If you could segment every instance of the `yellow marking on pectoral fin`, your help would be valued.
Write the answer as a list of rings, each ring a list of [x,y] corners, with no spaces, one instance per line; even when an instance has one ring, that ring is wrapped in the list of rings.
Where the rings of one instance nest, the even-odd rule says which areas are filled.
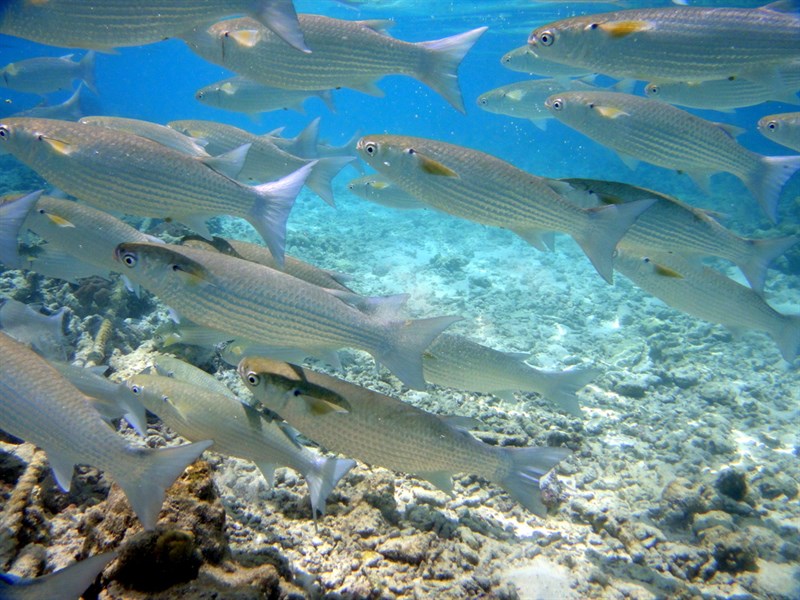
[[[310,414],[314,416],[325,416],[332,413],[345,413],[349,412],[346,408],[338,404],[322,399],[310,396],[302,395],[298,397],[305,403]]]
[[[48,1],[50,0],[27,0],[27,4],[29,4],[35,6],[42,6],[50,2]]]
[[[258,30],[241,30],[232,32],[227,35],[236,42],[240,46],[247,48],[252,48],[257,44],[260,38]]]
[[[655,263],[654,267],[654,271],[657,275],[665,277],[676,278],[684,278],[681,274],[674,270],[664,266]]]
[[[59,140],[42,136],[41,140],[48,144],[56,153],[64,155],[69,155],[71,151],[69,143]]]
[[[369,184],[375,189],[382,190],[387,188],[390,187],[390,184],[386,182],[380,181],[374,181]]]
[[[516,89],[518,90],[513,90],[507,93],[506,97],[510,99],[510,100],[517,101],[521,100],[524,96],[524,92],[522,90]]]
[[[459,175],[453,170],[441,163],[418,153],[415,153],[418,158],[420,168],[426,173],[437,176],[442,176],[459,178]]]
[[[620,38],[625,37],[631,34],[652,30],[655,26],[651,21],[633,20],[627,20],[623,21],[612,21],[598,25],[601,30],[607,33],[613,38]]]
[[[11,76],[15,76],[18,74],[19,70],[15,63],[11,63],[5,68],[5,72],[6,74]]]
[[[66,219],[57,215],[48,214],[44,215],[54,224],[60,227],[69,228],[73,228],[76,226]]]
[[[194,261],[186,260],[187,261],[175,262],[170,265],[171,269],[185,285],[192,287],[200,285],[211,284],[210,275],[206,269]]]
[[[232,95],[236,92],[235,86],[230,83],[231,82],[226,82],[226,83],[221,86],[220,85],[220,90],[226,94],[228,95]]]
[[[600,106],[596,106],[595,109],[602,116],[606,118],[616,119],[622,116],[629,116],[629,114],[620,109],[613,107]]]

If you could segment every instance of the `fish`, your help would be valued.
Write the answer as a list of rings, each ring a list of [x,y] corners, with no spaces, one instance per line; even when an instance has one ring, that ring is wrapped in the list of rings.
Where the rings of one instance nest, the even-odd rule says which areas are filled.
[[[191,120],[171,121],[169,127],[188,136],[203,139],[206,143],[205,150],[213,154],[223,154],[248,144],[249,149],[237,178],[241,181],[269,181],[283,177],[306,165],[310,165],[310,172],[305,182],[307,186],[329,204],[334,205],[332,186],[332,179],[355,157],[337,157],[312,159],[295,156],[279,148],[268,138],[250,133],[237,127],[212,121]]]
[[[404,210],[423,209],[427,206],[393,184],[391,180],[379,174],[372,174],[353,179],[347,184],[350,191],[354,194],[362,198],[389,208]]]
[[[20,268],[23,264],[18,249],[18,237],[23,228],[24,223],[29,213],[43,193],[43,189],[17,197],[8,199],[0,204],[0,262],[10,269]]]
[[[274,470],[280,466],[287,466],[302,474],[308,484],[313,515],[325,513],[326,499],[335,486],[356,464],[354,460],[323,457],[311,451],[290,438],[278,422],[266,420],[259,412],[245,404],[235,396],[228,396],[178,379],[149,374],[140,374],[129,378],[127,387],[140,399],[150,412],[158,416],[165,425],[188,440],[213,439],[215,452],[228,456],[244,459],[255,463],[270,486],[274,485]]]
[[[415,320],[391,320],[364,313],[350,306],[326,290],[276,270],[227,255],[182,246],[125,243],[117,247],[116,258],[128,268],[128,276],[190,321],[240,337],[271,344],[305,349],[338,365],[338,360],[330,353],[344,346],[365,350],[397,376],[404,384],[416,389],[424,389],[425,383],[422,371],[422,354],[436,336],[461,317],[449,316]]]
[[[557,405],[566,412],[575,416],[582,416],[576,392],[603,373],[598,369],[590,368],[556,371],[539,369],[525,363],[526,355],[502,352],[480,344],[460,335],[441,333],[424,354],[423,365],[425,378],[428,383],[468,391],[496,395],[507,400],[513,400],[512,391],[536,392]]]
[[[758,122],[758,131],[765,137],[771,140],[796,151],[800,153],[800,112],[794,112],[790,113],[774,114],[760,118]]]
[[[238,372],[245,385],[261,405],[276,413],[304,435],[331,451],[353,457],[370,465],[383,467],[423,478],[448,494],[452,494],[454,473],[467,473],[477,475],[501,487],[528,510],[540,516],[547,514],[539,492],[539,479],[571,453],[568,448],[555,447],[501,448],[480,442],[466,431],[463,419],[445,417],[424,411],[394,398],[309,369],[264,358],[244,357],[238,367]]]
[[[208,348],[214,348],[220,344],[233,339],[231,335],[218,330],[194,324],[183,318],[179,324],[171,320],[157,327],[152,337],[160,347],[167,348],[176,344],[183,344]]]
[[[124,417],[137,433],[142,436],[146,436],[147,426],[145,409],[138,398],[133,394],[124,383],[114,382],[105,377],[106,366],[88,367],[81,367],[66,362],[50,360],[50,364],[64,377],[91,400],[94,408],[108,421],[115,420]]]
[[[17,341],[33,348],[38,353],[48,359],[65,360],[69,344],[64,333],[64,318],[67,310],[62,307],[48,315],[44,314],[34,306],[20,302],[11,298],[6,298],[4,303],[0,307],[0,327],[4,333]]]
[[[632,9],[572,17],[540,26],[533,30],[527,40],[531,50],[542,58],[614,77],[662,81],[702,81],[741,76],[757,81],[775,81],[779,66],[800,59],[800,46],[797,41],[800,18],[793,3],[781,0],[758,8],[698,7],[694,6]]]
[[[689,205],[671,196],[652,190],[620,182],[588,179],[568,178],[560,180],[573,187],[573,192],[564,192],[570,199],[580,206],[591,206],[622,203],[648,198],[655,198],[656,202],[636,220],[617,245],[627,251],[674,253],[687,257],[717,256],[735,263],[756,293],[762,294],[769,266],[780,256],[799,241],[800,237],[793,235],[762,239],[744,238],[723,226],[716,220],[713,213]]]
[[[779,196],[784,185],[800,168],[800,156],[767,157],[748,150],[734,140],[738,130],[705,120],[681,109],[655,100],[617,92],[597,91],[587,92],[573,91],[555,94],[546,100],[546,106],[557,119],[625,157],[629,166],[633,167],[636,160],[642,160],[662,167],[684,171],[703,189],[707,189],[710,175],[719,172],[728,172],[740,179],[758,202],[764,213],[773,223],[777,221]]]
[[[278,262],[282,262],[288,214],[313,165],[309,163],[280,180],[252,187],[243,185],[220,172],[219,157],[204,160],[192,157],[137,135],[92,125],[40,119],[9,119],[0,122],[0,145],[59,189],[102,210],[179,221],[206,235],[205,219],[217,215],[239,216],[249,221],[262,236]]]
[[[79,84],[73,94],[66,100],[59,104],[51,105],[46,102],[41,103],[34,107],[14,113],[11,117],[20,118],[53,119],[71,121],[76,121],[84,115],[83,108],[83,84]]]
[[[0,331],[0,353],[3,357],[0,371],[0,429],[38,446],[45,451],[57,483],[63,491],[69,491],[74,467],[78,464],[90,464],[106,472],[122,489],[143,527],[149,531],[155,527],[166,490],[174,481],[212,442],[207,440],[187,445],[157,450],[131,445],[104,423],[100,415],[87,401],[84,395],[42,358],[25,346]]]
[[[733,109],[755,105],[769,101],[775,101],[793,104],[800,104],[797,92],[800,88],[800,61],[794,61],[778,69],[779,84],[772,86],[733,75],[723,79],[698,82],[682,81],[649,82],[644,89],[646,96],[666,102],[687,107],[723,111],[732,111]]]
[[[114,551],[96,555],[76,562],[58,571],[35,578],[13,578],[6,574],[0,574],[0,598],[7,600],[39,600],[45,598],[49,600],[74,600],[81,597],[84,592],[93,584],[97,577],[112,560],[117,557],[118,552]]]
[[[26,250],[24,254],[24,269],[38,274],[46,278],[57,279],[71,283],[78,284],[81,279],[96,277],[108,280],[110,276],[109,271],[94,264],[89,264],[78,259],[72,254],[63,250],[52,244],[44,244]],[[135,291],[136,288],[128,287]]]
[[[260,245],[249,242],[215,236],[210,241],[196,236],[187,236],[182,239],[181,245],[190,247],[216,251],[275,269],[278,268],[278,264],[266,248]],[[292,256],[286,255],[282,270],[287,274],[322,288],[349,293],[355,293],[345,283],[349,279],[347,275],[328,270],[322,269]]]
[[[561,91],[576,90],[592,90],[597,88],[582,80],[536,79],[513,83],[495,88],[480,95],[477,99],[477,104],[483,111],[514,117],[528,119],[538,128],[542,130],[546,129],[547,121],[553,117],[544,105],[545,100],[550,96]]]
[[[18,37],[47,45],[71,48],[86,48],[109,52],[115,48],[144,45],[176,37],[186,30],[228,16],[247,13],[272,31],[292,49],[309,52],[298,25],[296,12],[292,0],[205,0],[188,4],[181,0],[103,0],[101,5],[88,4],[82,0],[7,0],[4,4],[0,27],[0,33]]]
[[[434,140],[392,135],[367,135],[359,140],[357,150],[364,161],[399,187],[426,204],[449,214],[482,224],[509,229],[539,249],[544,249],[548,235],[555,231],[567,233],[576,240],[601,276],[610,284],[613,280],[613,254],[615,246],[630,225],[653,201],[647,200],[634,204],[594,209],[576,207],[557,191],[559,184],[531,174],[493,156],[473,149]]]
[[[84,264],[95,266],[95,273],[107,279],[110,273],[119,272],[119,263],[114,260],[114,251],[117,245],[123,242],[155,242],[159,239],[143,233],[112,215],[83,203],[47,196],[41,196],[29,214],[23,225],[47,242],[46,247],[53,247],[70,255],[79,261],[74,267],[68,263],[61,264],[59,270],[52,275],[57,279],[74,280],[84,275]],[[33,260],[28,266],[37,271],[37,258],[34,254]],[[44,257],[47,258],[49,252],[45,251]]]
[[[201,387],[210,392],[230,398],[237,398],[226,384],[209,373],[172,355],[158,353],[152,357],[152,364],[156,375],[175,379],[197,387]]]
[[[502,56],[500,62],[504,67],[512,71],[552,78],[562,78],[581,77],[592,74],[585,69],[547,60],[540,57],[527,45],[513,49]]]
[[[97,116],[87,116],[79,119],[79,123],[99,126],[134,134],[156,142],[162,145],[188,155],[203,158],[211,158],[205,148],[207,141],[185,135],[167,126],[142,120],[119,117]],[[241,165],[233,171],[228,172],[231,178],[235,178],[241,169]]]
[[[63,90],[72,90],[73,80],[79,80],[93,92],[97,94],[94,75],[95,67],[95,51],[89,51],[78,61],[73,61],[74,54],[58,57],[45,57],[31,58],[8,64],[0,69],[0,87],[22,92],[38,94],[42,95]]]
[[[787,315],[777,312],[756,292],[711,268],[688,261],[678,255],[657,254],[648,256],[620,251],[615,261],[615,268],[637,286],[677,310],[703,320],[729,327],[735,331],[748,330],[764,331],[775,341],[784,359],[789,362],[795,360],[800,344],[800,315]]]
[[[240,76],[235,76],[203,87],[197,90],[194,97],[202,104],[224,110],[252,115],[279,110],[293,110],[305,115],[303,104],[309,98],[316,97],[323,101],[331,112],[335,112],[331,90],[291,90],[265,85]]]
[[[411,43],[395,39],[384,30],[392,25],[392,21],[347,21],[319,15],[301,14],[297,17],[311,53],[303,54],[286,47],[276,36],[252,19],[246,17],[221,21],[209,27],[198,27],[181,37],[193,51],[206,60],[250,79],[270,86],[299,90],[325,90],[346,87],[374,95],[383,95],[374,82],[389,74],[408,75],[424,83],[438,93],[458,111],[465,112],[457,75],[457,68],[466,54],[487,28],[483,27],[439,40]]]

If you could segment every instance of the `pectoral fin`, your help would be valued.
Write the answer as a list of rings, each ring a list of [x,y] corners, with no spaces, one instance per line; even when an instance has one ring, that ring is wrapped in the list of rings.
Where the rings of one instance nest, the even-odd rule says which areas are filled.
[[[240,46],[246,48],[252,48],[257,44],[260,38],[258,30],[238,30],[240,31],[228,32],[226,35]]]
[[[655,24],[651,21],[639,20],[625,20],[621,21],[613,21],[600,24],[599,28],[613,38],[621,38],[636,33],[649,31],[655,28]],[[595,23],[588,26],[588,28],[594,28]]]
[[[330,399],[325,399],[304,395],[300,395],[295,397],[305,403],[307,409],[310,414],[314,416],[325,416],[334,413],[347,413],[349,412],[348,408]]]
[[[623,110],[613,107],[599,106],[595,106],[595,110],[602,116],[613,120],[625,116],[629,116],[629,113],[623,111]]]
[[[458,174],[454,171],[440,162],[416,151],[412,148],[408,148],[407,152],[416,157],[419,168],[424,172],[431,175],[440,176],[460,178]]]
[[[49,145],[52,150],[59,154],[65,155],[69,155],[71,151],[70,143],[59,140],[42,136],[40,139],[44,142]]]
[[[662,266],[664,265],[654,264],[654,270],[655,274],[663,277],[667,277],[680,279],[684,277],[678,272],[668,267]]]
[[[64,218],[57,215],[53,215],[45,212],[45,216],[53,223],[59,227],[66,228],[73,228],[76,226],[68,220]]]

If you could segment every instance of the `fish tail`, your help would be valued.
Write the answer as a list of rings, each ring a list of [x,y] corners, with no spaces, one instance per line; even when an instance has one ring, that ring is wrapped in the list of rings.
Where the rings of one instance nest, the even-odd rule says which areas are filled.
[[[299,23],[293,0],[254,0],[250,14],[291,46],[305,53],[311,53],[305,42],[304,36]]]
[[[80,61],[81,73],[81,79],[89,90],[96,95],[99,95],[96,85],[95,74],[95,64],[96,52],[92,50],[89,50]]]
[[[759,294],[763,294],[763,290],[768,269],[771,263],[799,241],[800,237],[792,235],[778,238],[766,239],[753,239],[747,240],[748,253],[736,262],[749,283],[751,288]]]
[[[453,106],[462,113],[466,112],[464,106],[457,75],[457,69],[466,54],[488,27],[481,27],[464,33],[437,40],[416,43],[421,47],[428,51],[422,61],[417,75],[420,80],[440,94]]]
[[[213,442],[209,440],[163,449],[135,448],[130,449],[129,459],[119,473],[112,473],[115,481],[121,486],[133,509],[145,529],[150,530],[155,527],[164,499],[166,491],[189,465],[195,461]]]
[[[540,479],[559,462],[571,454],[569,448],[557,447],[544,447],[510,448],[501,448],[510,460],[510,467],[506,476],[500,481],[496,482],[512,497],[531,512],[540,516],[545,516],[548,511],[542,501],[539,485]]]
[[[800,343],[800,315],[787,315],[778,321],[778,327],[776,331],[771,332],[771,335],[778,346],[783,358],[788,362],[793,362],[797,356]]]
[[[56,572],[37,579],[35,595],[42,598],[79,598],[95,580],[109,562],[113,560],[119,553],[113,551],[90,557],[70,565]],[[12,590],[11,597],[16,596]],[[26,595],[26,591],[20,595]]]
[[[330,112],[336,114],[336,107],[331,90],[322,90],[317,93],[317,96],[323,101]]]
[[[309,490],[313,515],[316,517],[317,513],[324,515],[327,498],[338,483],[357,463],[351,459],[341,459],[318,456],[314,462],[313,466],[304,474]]]
[[[609,283],[613,283],[613,257],[617,244],[637,218],[654,203],[655,199],[644,199],[628,203],[585,209],[589,217],[585,230],[573,236],[601,276]]]
[[[297,195],[305,183],[317,161],[312,161],[286,176],[276,181],[254,186],[257,196],[248,216],[248,220],[263,238],[277,264],[282,268],[284,263],[284,252],[286,232],[286,224]]]
[[[426,385],[423,374],[422,356],[436,337],[450,325],[462,318],[458,316],[444,316],[432,318],[392,322],[392,326],[396,327],[396,333],[389,348],[373,354],[376,360],[385,366],[406,385],[413,389],[425,389]]]
[[[743,181],[753,195],[757,200],[763,211],[772,222],[776,223],[778,219],[778,201],[784,185],[800,168],[800,156],[781,156],[773,157],[761,156],[755,168]]]
[[[584,369],[572,369],[561,371],[540,371],[537,378],[538,388],[542,396],[555,403],[564,411],[575,416],[582,416],[576,392],[602,374],[601,369],[591,368]],[[544,376],[544,383],[540,381],[541,376]]]
[[[21,267],[21,262],[18,251],[18,235],[27,216],[44,191],[40,190],[26,195],[12,201],[0,205],[0,261],[9,268],[15,269]]]
[[[308,187],[323,199],[327,203],[332,206],[335,206],[332,187],[332,180],[346,165],[355,160],[355,157],[329,157],[318,159],[307,180]]]

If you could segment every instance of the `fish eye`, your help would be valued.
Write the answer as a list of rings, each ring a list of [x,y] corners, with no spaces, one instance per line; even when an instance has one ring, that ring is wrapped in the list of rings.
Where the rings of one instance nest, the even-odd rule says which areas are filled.
[[[201,99],[204,97],[205,93],[203,92],[197,92],[196,97],[196,99],[200,100]]]
[[[552,31],[546,30],[538,34],[538,41],[544,46],[552,46],[555,37]]]
[[[300,389],[295,388],[292,392],[293,396],[296,397],[300,396],[302,393]]]
[[[646,87],[646,92],[650,94],[657,95],[659,92],[659,88],[657,85],[651,84]]]
[[[589,103],[588,106],[588,108],[593,109],[595,108],[595,104],[593,103]]]
[[[478,103],[485,106],[488,103],[487,98],[483,97],[482,97],[478,99]]]
[[[0,139],[7,139],[9,132],[8,128],[5,126],[0,126]]]
[[[643,257],[642,261],[646,264],[650,263],[651,259],[648,257]]]
[[[259,385],[260,381],[260,377],[254,372],[249,372],[246,376],[246,380],[248,384],[255,387],[255,386]]]
[[[563,107],[563,100],[561,99],[556,99],[551,102],[551,107],[555,110],[560,111]]]
[[[373,142],[368,142],[364,144],[364,151],[367,155],[372,156],[376,155],[377,149],[377,144]]]
[[[771,131],[773,131],[777,129],[778,125],[777,121],[773,120],[772,120],[767,123],[766,127]]]
[[[135,384],[130,387],[131,391],[135,394],[139,394],[141,392],[141,388],[139,385]]]
[[[589,25],[589,29],[594,30],[596,30],[599,26],[599,24],[597,23],[592,23]]]
[[[406,153],[410,155],[413,155],[417,152],[412,148],[407,148],[405,151]]]
[[[130,267],[134,267],[137,262],[137,258],[135,254],[131,252],[126,252],[121,255],[121,260],[126,266]]]

